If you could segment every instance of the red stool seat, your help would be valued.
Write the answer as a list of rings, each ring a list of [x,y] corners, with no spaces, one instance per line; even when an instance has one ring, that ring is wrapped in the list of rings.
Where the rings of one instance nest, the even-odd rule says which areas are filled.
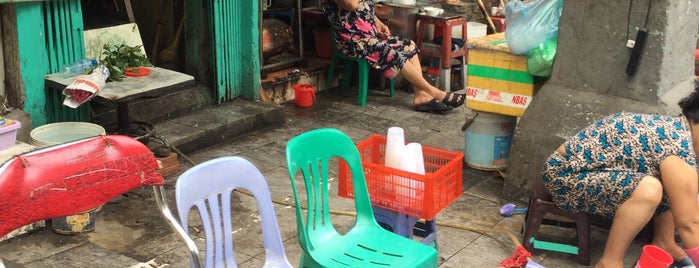
[[[440,62],[440,87],[446,91],[450,91],[451,64],[451,59],[456,58],[461,59],[461,75],[462,87],[465,88],[465,63],[467,59],[468,50],[466,46],[461,49],[452,50],[451,46],[452,40],[452,28],[461,26],[461,34],[463,41],[467,40],[467,21],[465,15],[459,14],[452,14],[446,13],[438,16],[432,16],[424,14],[416,14],[416,20],[419,24],[416,41],[416,44],[419,49],[422,56],[437,58]],[[434,25],[435,29],[435,36],[442,35],[442,44],[440,49],[436,50],[424,49],[422,39],[424,34],[425,26],[429,24]]]
[[[577,260],[580,265],[590,265],[589,247],[590,235],[590,221],[587,213],[569,213],[558,208],[552,201],[551,196],[541,181],[533,185],[528,209],[525,218],[524,234],[522,244],[528,251],[533,252],[534,248],[561,252],[574,254],[577,253]],[[577,247],[558,243],[543,241],[536,238],[541,224],[556,226],[560,227],[575,228],[577,231]],[[548,213],[565,217],[575,221],[570,221],[556,220],[545,218]]]

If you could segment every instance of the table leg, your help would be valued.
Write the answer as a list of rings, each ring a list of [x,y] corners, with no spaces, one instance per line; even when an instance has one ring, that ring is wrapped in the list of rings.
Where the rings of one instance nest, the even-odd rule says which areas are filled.
[[[447,68],[447,69],[440,68],[440,72],[439,76],[440,86],[441,89],[445,90],[445,92],[450,92],[451,88],[450,82],[451,76],[451,68]]]
[[[117,112],[118,132],[120,134],[127,135],[129,134],[130,122],[128,108],[128,103],[124,102],[119,102],[116,104],[117,108]]]

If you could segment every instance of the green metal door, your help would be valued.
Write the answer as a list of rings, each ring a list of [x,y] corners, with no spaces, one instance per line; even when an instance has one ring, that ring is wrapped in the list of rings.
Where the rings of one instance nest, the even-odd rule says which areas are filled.
[[[187,24],[190,29],[200,29],[200,8],[204,7],[207,11],[208,20],[209,38],[208,42],[211,54],[211,66],[213,74],[213,82],[218,102],[224,102],[241,96],[247,99],[256,100],[260,98],[259,31],[258,23],[259,19],[259,1],[211,0],[187,0],[186,5],[187,18],[197,18],[187,20]],[[199,54],[196,42],[202,43],[202,40],[188,40],[188,54]],[[199,64],[196,60],[189,59],[187,64]],[[188,35],[196,39],[196,36]],[[187,57],[197,57],[191,55]]]

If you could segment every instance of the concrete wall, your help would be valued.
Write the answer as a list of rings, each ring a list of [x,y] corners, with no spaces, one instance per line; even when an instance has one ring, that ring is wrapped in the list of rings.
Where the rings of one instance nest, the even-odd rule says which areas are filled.
[[[579,1],[565,1],[559,27],[558,49],[551,77],[537,94],[518,124],[512,144],[509,167],[506,171],[504,193],[524,201],[529,197],[529,190],[534,182],[541,181],[540,174],[543,161],[567,138],[594,121],[610,113],[626,111],[667,114],[679,114],[677,102],[694,89],[694,56],[699,28],[699,4],[695,1],[653,0],[648,19],[649,36],[641,57],[637,72],[632,76],[625,73],[632,49],[626,47],[627,39],[635,39],[638,28],[643,27],[649,0],[634,0],[630,10],[630,0],[607,1],[583,0]]]

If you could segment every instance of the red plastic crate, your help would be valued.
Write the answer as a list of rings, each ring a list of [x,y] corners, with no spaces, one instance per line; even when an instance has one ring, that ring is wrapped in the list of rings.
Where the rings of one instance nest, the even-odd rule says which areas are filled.
[[[463,153],[446,151],[422,145],[426,175],[422,175],[384,166],[384,160],[386,137],[375,134],[356,144],[360,153],[368,190],[372,205],[377,206],[424,219],[434,219],[436,214],[448,205],[462,194]],[[351,172],[345,162],[340,160],[339,169],[339,196],[353,199],[354,195]]]

